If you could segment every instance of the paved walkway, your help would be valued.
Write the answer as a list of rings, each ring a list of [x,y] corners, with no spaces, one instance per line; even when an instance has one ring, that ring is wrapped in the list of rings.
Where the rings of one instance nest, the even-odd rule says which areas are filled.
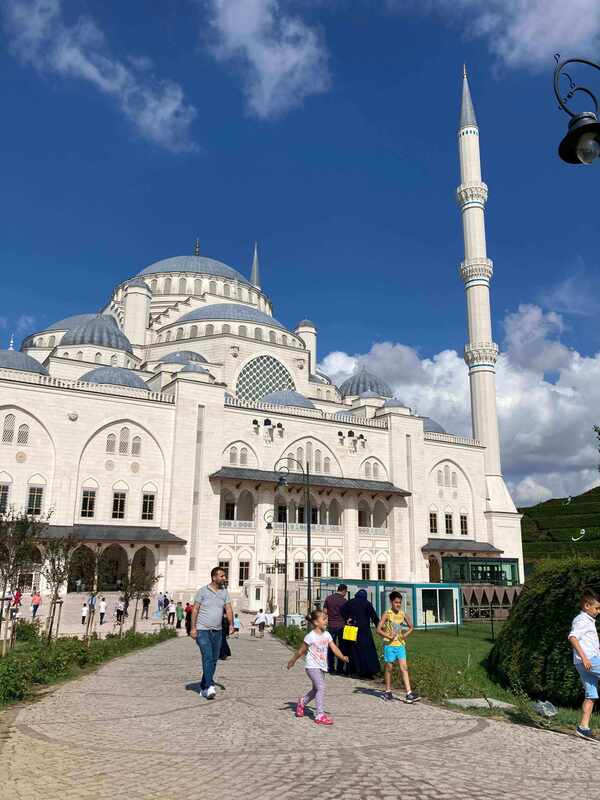
[[[294,700],[308,685],[301,664],[285,672],[289,651],[269,635],[261,640],[245,636],[232,642],[233,658],[219,665],[217,680],[224,685],[213,702],[198,696],[198,650],[188,638],[181,638],[109,663],[95,673],[55,689],[42,699],[0,716],[0,793],[12,800],[92,800],[124,798],[135,800],[273,799],[364,800],[421,800],[473,797],[483,800],[563,800],[568,796],[598,797],[600,793],[600,748],[569,737],[455,713],[421,703],[414,706],[378,699],[371,684],[328,676],[326,707],[336,721],[332,728],[317,726],[308,718],[294,718]]]

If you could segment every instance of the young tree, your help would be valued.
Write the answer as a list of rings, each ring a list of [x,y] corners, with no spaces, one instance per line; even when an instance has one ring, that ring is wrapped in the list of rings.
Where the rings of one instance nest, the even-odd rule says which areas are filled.
[[[126,609],[131,601],[135,599],[134,617],[133,615],[132,629],[134,633],[136,628],[139,603],[146,594],[150,594],[158,580],[161,576],[146,572],[143,566],[132,570],[130,575],[124,579],[121,594],[125,604]],[[122,614],[119,630],[119,635],[122,635],[124,616]]]
[[[49,622],[47,626],[47,637],[49,642],[52,637],[57,606],[59,602],[59,594],[61,586],[68,580],[74,553],[81,544],[81,540],[73,534],[61,537],[45,539],[43,543],[45,548],[44,557],[40,571],[46,580],[51,595],[49,617]],[[55,634],[58,635],[58,623]]]
[[[11,509],[4,513],[0,514],[0,589],[2,593],[0,603],[0,635],[2,639],[2,656],[6,653],[9,628],[9,614],[4,614],[5,597],[18,583],[19,576],[25,566],[31,562],[36,542],[47,525],[48,517],[42,518],[36,518],[28,515],[24,512]]]

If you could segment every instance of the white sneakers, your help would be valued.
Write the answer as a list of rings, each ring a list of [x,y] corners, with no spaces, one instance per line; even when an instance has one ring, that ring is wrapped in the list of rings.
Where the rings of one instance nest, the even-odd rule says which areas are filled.
[[[216,691],[215,687],[211,685],[207,690],[203,690],[202,695],[207,699],[214,699],[216,695]]]

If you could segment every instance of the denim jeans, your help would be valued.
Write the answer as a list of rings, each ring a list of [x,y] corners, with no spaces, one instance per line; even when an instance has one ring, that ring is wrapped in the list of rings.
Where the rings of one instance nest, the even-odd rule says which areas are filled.
[[[213,685],[215,671],[221,645],[222,633],[221,629],[217,630],[198,630],[197,633],[196,641],[201,653],[203,673],[201,683],[201,690],[205,690]]]

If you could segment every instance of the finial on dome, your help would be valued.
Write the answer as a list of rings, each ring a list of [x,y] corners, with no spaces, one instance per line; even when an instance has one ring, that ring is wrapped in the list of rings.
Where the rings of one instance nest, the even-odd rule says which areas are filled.
[[[200,256],[200,247],[199,238],[196,238],[194,250],[194,256]]]
[[[463,78],[467,78],[467,71],[466,64],[463,64]]]
[[[8,349],[12,351],[14,351],[14,333],[11,333],[9,343]]]
[[[261,289],[260,280],[259,260],[258,255],[258,247],[257,242],[255,242],[250,282],[257,288]]]
[[[463,68],[463,82],[461,107],[459,129],[470,126],[477,126],[477,122],[474,108],[471,96],[467,74],[466,66],[464,63]]]

